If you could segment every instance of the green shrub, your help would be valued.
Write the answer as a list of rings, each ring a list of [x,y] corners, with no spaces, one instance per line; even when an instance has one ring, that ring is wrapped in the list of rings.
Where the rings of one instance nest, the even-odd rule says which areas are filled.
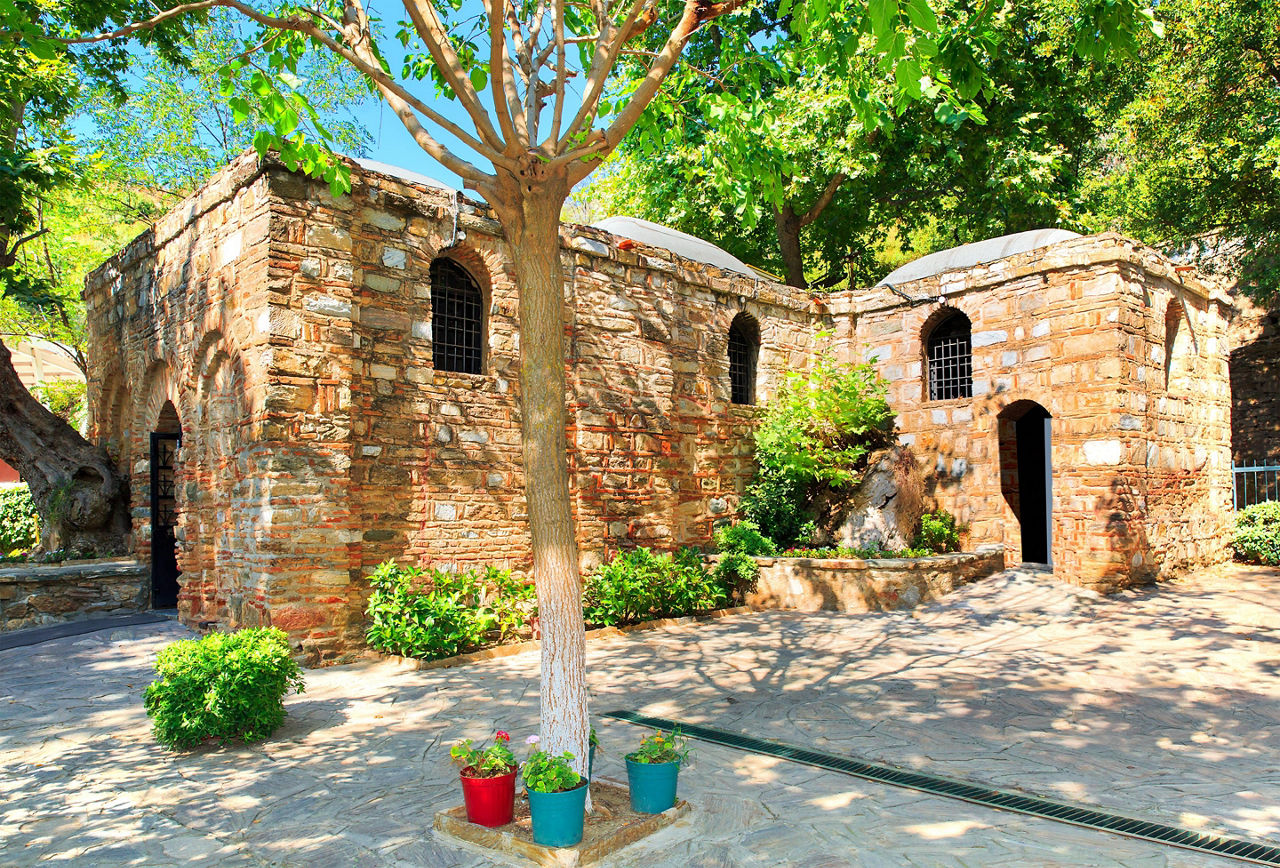
[[[916,558],[932,556],[937,553],[930,549],[911,547],[906,549],[890,550],[877,546],[835,546],[831,547],[808,548],[800,547],[787,549],[781,552],[780,557],[788,558],[833,559],[874,559],[897,558]]]
[[[759,529],[752,521],[743,521],[736,524],[720,528],[713,534],[717,550],[721,555],[713,574],[715,578],[729,598],[741,603],[757,578],[760,569],[753,556],[772,556],[777,554],[777,547],[772,540],[760,533]]]
[[[773,540],[785,546],[807,541],[812,532],[815,500],[822,491],[844,491],[858,485],[868,451],[889,443],[895,416],[887,401],[887,384],[870,364],[852,365],[842,363],[825,353],[818,356],[809,372],[789,372],[775,399],[769,403],[755,432],[756,458],[759,469],[743,500],[743,514]]]
[[[1250,563],[1280,566],[1280,502],[1266,502],[1248,507],[1238,513],[1232,543],[1236,559]]]
[[[945,510],[922,514],[920,530],[913,541],[913,547],[938,553],[957,552],[960,547],[959,534],[954,516]]]
[[[511,641],[531,620],[536,609],[534,587],[509,571],[492,568],[459,572],[400,566],[389,560],[378,567],[370,577],[372,591],[366,612],[371,622],[365,637],[371,647],[389,653],[432,660]]]
[[[705,568],[701,554],[685,547],[674,554],[656,554],[647,548],[641,547],[620,554],[610,562],[601,566],[587,579],[584,589],[584,615],[587,623],[598,626],[613,626],[640,622],[657,618],[677,617],[722,606],[727,598],[725,592],[712,578]]]
[[[39,519],[27,484],[22,484],[15,486],[0,488],[0,555],[7,555],[13,552],[30,549],[35,546],[39,538]]]
[[[286,633],[275,628],[258,628],[229,633],[212,633],[197,640],[180,640],[161,649],[154,667],[159,678],[145,689],[144,707],[153,720],[153,731],[157,741],[170,748],[188,748],[207,739],[257,741],[267,738],[284,720],[283,696],[291,689],[301,694],[304,688],[301,670],[290,654]]]

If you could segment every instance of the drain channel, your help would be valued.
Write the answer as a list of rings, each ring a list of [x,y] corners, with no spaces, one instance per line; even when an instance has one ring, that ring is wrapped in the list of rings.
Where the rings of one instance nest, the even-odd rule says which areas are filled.
[[[677,726],[686,735],[703,741],[758,754],[776,757],[881,783],[968,802],[986,807],[1010,811],[1210,854],[1230,857],[1263,865],[1280,866],[1280,847],[1200,832],[1109,813],[1104,811],[1027,794],[998,790],[966,782],[769,741],[733,732],[695,724],[646,716],[626,710],[605,712],[602,716],[649,727],[669,730]]]

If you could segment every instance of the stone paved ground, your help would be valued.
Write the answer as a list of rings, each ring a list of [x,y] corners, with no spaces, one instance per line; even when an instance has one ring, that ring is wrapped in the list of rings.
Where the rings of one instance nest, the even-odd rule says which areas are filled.
[[[595,709],[631,708],[1075,800],[1161,821],[1280,841],[1280,571],[1236,571],[1106,600],[1030,573],[1008,572],[915,612],[854,616],[765,613],[593,642],[589,653]],[[479,866],[493,863],[432,836],[432,813],[460,800],[446,746],[458,737],[485,737],[497,724],[522,738],[536,723],[536,654],[452,669],[408,673],[380,664],[308,672],[308,692],[288,700],[289,721],[270,743],[171,755],[153,744],[139,698],[157,648],[186,632],[172,622],[70,638],[0,654],[0,866],[55,860],[87,865],[314,865]],[[616,866],[1075,865],[1199,865],[1228,863],[1187,852],[940,799],[712,746],[702,746],[680,785],[696,808],[689,819],[614,858]],[[598,721],[605,753],[596,760],[601,777],[623,777],[621,758],[641,730],[618,722]]]

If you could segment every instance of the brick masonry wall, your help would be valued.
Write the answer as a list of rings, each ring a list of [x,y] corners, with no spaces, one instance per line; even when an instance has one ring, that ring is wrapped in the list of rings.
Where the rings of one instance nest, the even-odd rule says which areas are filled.
[[[58,565],[24,565],[0,569],[0,632],[144,610],[149,602],[149,567],[134,560],[118,560]]]
[[[1225,529],[1229,521],[1229,397],[1225,333],[1229,303],[1173,269],[1154,251],[1112,234],[1076,239],[965,271],[952,272],[896,287],[915,304],[883,287],[831,297],[829,307],[840,328],[838,342],[846,358],[872,359],[888,381],[902,437],[932,472],[932,497],[969,526],[973,543],[1004,542],[1015,562],[1021,559],[1019,499],[1010,417],[1033,402],[1051,415],[1053,480],[1052,555],[1056,575],[1103,591],[1175,574],[1225,558]],[[942,307],[960,310],[972,327],[973,398],[938,401],[927,400],[923,344]],[[1173,303],[1180,323],[1169,385],[1165,386],[1166,315]],[[1194,328],[1188,329],[1179,297],[1186,299]]]
[[[1234,459],[1239,463],[1280,463],[1280,307],[1265,311],[1244,299],[1236,299],[1241,312],[1232,323],[1230,364],[1231,386],[1233,398],[1232,445]]]

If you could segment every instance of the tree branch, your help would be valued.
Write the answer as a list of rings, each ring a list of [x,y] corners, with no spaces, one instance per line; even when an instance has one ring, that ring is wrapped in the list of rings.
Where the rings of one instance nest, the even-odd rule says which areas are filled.
[[[830,204],[839,188],[847,178],[847,174],[843,172],[837,172],[830,180],[817,200],[800,219],[800,226],[805,227],[816,221],[825,208]]]
[[[234,9],[262,26],[298,32],[316,39],[332,52],[341,56],[374,81],[420,147],[456,174],[478,183],[490,183],[494,178],[469,162],[458,157],[434,139],[412,115],[415,110],[456,136],[474,150],[492,162],[505,166],[514,163],[492,147],[488,147],[409,93],[397,82],[390,78],[372,56],[368,61],[346,46],[339,44],[331,35],[311,21],[296,14],[284,18],[268,15],[238,0],[198,0],[196,2],[173,7],[142,22],[135,22],[110,32],[93,36],[54,40],[66,44],[87,44],[123,38],[140,31],[153,28],[178,15],[220,7]],[[398,106],[408,110],[412,121],[411,125]],[[366,29],[363,38],[371,42]]]

